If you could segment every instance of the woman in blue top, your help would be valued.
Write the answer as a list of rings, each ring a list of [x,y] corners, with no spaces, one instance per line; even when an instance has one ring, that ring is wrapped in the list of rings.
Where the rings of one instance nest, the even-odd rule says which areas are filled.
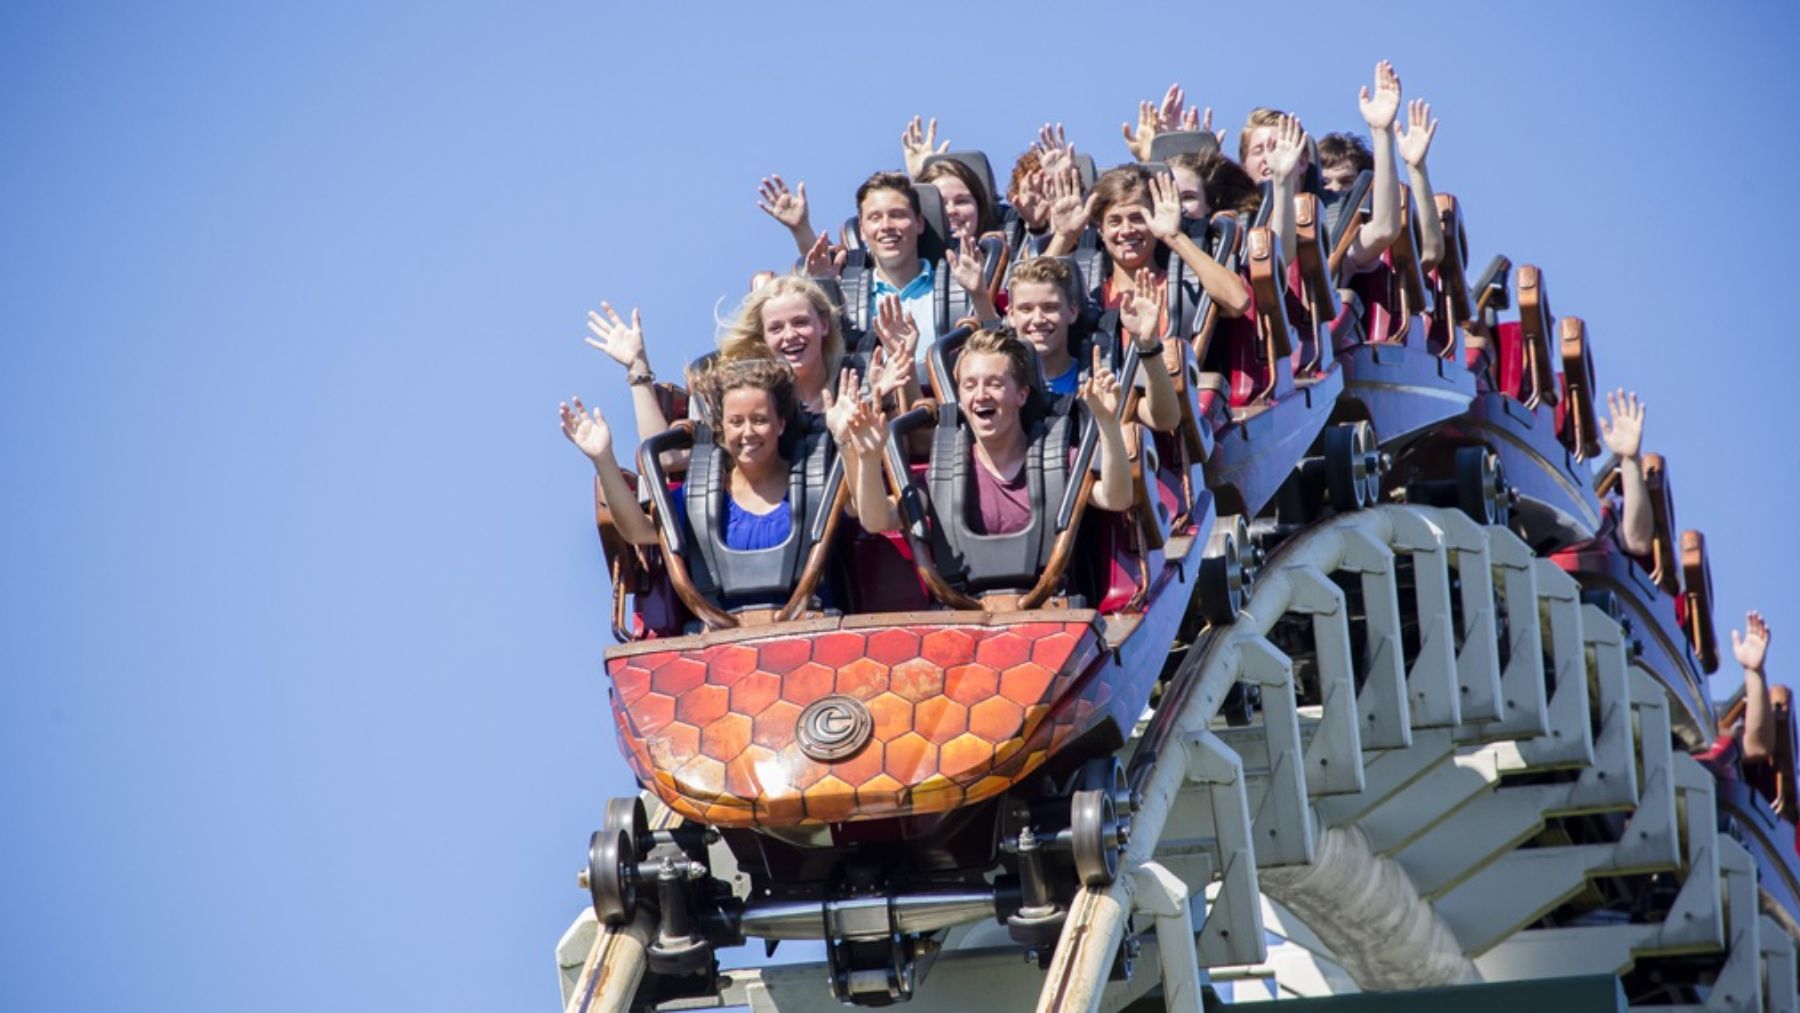
[[[778,451],[781,437],[796,415],[796,400],[793,370],[782,360],[758,357],[722,362],[710,376],[708,396],[713,399],[718,441],[729,462],[725,539],[727,548],[742,551],[773,547],[787,539],[792,523],[789,489],[789,464]],[[598,408],[586,409],[578,397],[560,407],[562,431],[592,461],[618,532],[634,545],[656,545],[656,531],[624,479],[613,453],[611,429]],[[672,496],[678,510],[685,506],[684,496]]]

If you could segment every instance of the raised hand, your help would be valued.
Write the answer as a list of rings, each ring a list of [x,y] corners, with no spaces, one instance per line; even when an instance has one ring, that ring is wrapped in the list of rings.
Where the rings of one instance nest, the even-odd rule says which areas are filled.
[[[1089,215],[1089,202],[1082,197],[1079,173],[1072,168],[1050,179],[1050,214],[1052,231],[1059,235],[1077,236],[1087,227]]]
[[[570,402],[563,403],[558,407],[562,433],[579,449],[592,460],[598,461],[610,454],[612,447],[612,433],[598,406],[588,412],[579,397],[572,397]]]
[[[1044,124],[1040,129],[1037,142],[1033,143],[1033,149],[1038,153],[1040,169],[1046,176],[1052,176],[1073,164],[1074,146],[1068,142],[1062,124]]]
[[[1268,163],[1272,177],[1277,180],[1289,180],[1297,168],[1302,154],[1305,150],[1306,135],[1298,117],[1282,115],[1277,124],[1275,142],[1267,157]]]
[[[1635,460],[1640,450],[1647,405],[1639,400],[1635,393],[1620,389],[1607,395],[1607,402],[1610,418],[1599,421],[1604,442],[1610,451],[1622,458]]]
[[[1157,109],[1157,132],[1169,132],[1184,129],[1183,124],[1185,100],[1185,92],[1177,82],[1169,87]]]
[[[937,122],[934,116],[927,125],[922,124],[921,116],[914,116],[903,132],[901,140],[907,174],[916,178],[923,169],[925,159],[931,155],[945,153],[949,148],[949,141],[937,142]]]
[[[1160,323],[1163,299],[1163,285],[1146,266],[1136,272],[1120,306],[1120,321],[1138,345],[1140,352],[1160,350]]]
[[[791,230],[800,229],[810,232],[809,216],[805,185],[802,180],[792,193],[779,175],[771,175],[760,182],[758,207]]]
[[[1771,635],[1768,625],[1760,613],[1754,610],[1746,613],[1746,631],[1742,633],[1735,629],[1731,632],[1734,655],[1739,664],[1747,671],[1762,672]]]
[[[1422,99],[1415,99],[1408,103],[1408,123],[1405,131],[1397,135],[1397,148],[1405,163],[1414,168],[1422,167],[1437,128],[1437,121],[1430,117],[1430,105]]]
[[[1079,396],[1096,418],[1116,418],[1120,402],[1120,386],[1117,378],[1106,363],[1104,350],[1096,343],[1093,349],[1092,363],[1088,378],[1081,386]]]
[[[1048,213],[1048,200],[1044,191],[1044,181],[1045,175],[1041,169],[1029,173],[1022,179],[1016,192],[1011,195],[1013,206],[1023,220],[1036,227]]]
[[[1367,86],[1361,87],[1359,95],[1359,107],[1364,120],[1372,131],[1377,133],[1388,130],[1394,123],[1401,97],[1401,86],[1399,78],[1389,61],[1383,60],[1375,67],[1375,92],[1372,97]]]
[[[839,277],[847,259],[848,250],[831,244],[828,232],[821,232],[805,255],[803,268],[810,277],[835,279]]]
[[[986,287],[983,272],[985,256],[973,236],[965,234],[960,237],[959,248],[945,250],[946,258],[956,283],[967,292],[973,293]]]
[[[911,314],[906,312],[898,296],[890,294],[882,297],[878,303],[874,329],[877,339],[891,360],[905,359],[909,361],[915,357],[920,335],[918,327]]]
[[[914,377],[915,359],[911,354],[898,357],[890,356],[884,346],[876,349],[870,357],[869,382],[872,393],[878,404],[894,393],[904,390]]]
[[[1136,132],[1129,122],[1122,124],[1122,132],[1128,148],[1138,162],[1149,161],[1151,144],[1158,132],[1158,116],[1157,107],[1148,101],[1140,101]]]
[[[587,327],[593,336],[584,339],[587,344],[603,352],[627,368],[647,364],[639,310],[633,308],[631,316],[631,323],[628,327],[611,305],[603,301],[601,306],[605,316],[590,310],[588,314]]]
[[[859,381],[857,371],[845,366],[841,371],[839,384],[835,394],[829,384],[824,385],[821,392],[822,400],[825,407],[825,420],[828,431],[841,446],[848,440],[848,430],[850,419],[859,396]]]
[[[1213,111],[1212,107],[1206,107],[1200,119],[1196,129],[1212,133],[1218,143],[1222,146],[1225,140],[1225,131],[1221,129],[1215,131],[1213,127]]]
[[[1171,173],[1156,173],[1148,183],[1152,204],[1148,225],[1153,235],[1160,240],[1169,240],[1179,232],[1181,227],[1181,210],[1179,188]]]

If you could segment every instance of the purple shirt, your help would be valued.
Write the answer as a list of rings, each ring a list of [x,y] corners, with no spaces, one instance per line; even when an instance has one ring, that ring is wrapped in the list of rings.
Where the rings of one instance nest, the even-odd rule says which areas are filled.
[[[1022,461],[1017,473],[1009,480],[1003,480],[992,473],[971,448],[971,462],[974,473],[975,492],[966,521],[974,533],[984,535],[1008,534],[1022,530],[1029,525],[1033,513],[1026,464]]]

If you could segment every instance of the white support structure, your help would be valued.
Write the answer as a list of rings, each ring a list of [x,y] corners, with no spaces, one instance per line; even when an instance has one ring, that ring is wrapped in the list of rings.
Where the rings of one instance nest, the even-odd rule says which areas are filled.
[[[1038,1011],[1118,1010],[1160,988],[1168,1010],[1197,1010],[1205,975],[1310,996],[1630,970],[1644,960],[1708,955],[1716,971],[1704,1008],[1799,1011],[1795,938],[1759,909],[1754,859],[1719,830],[1712,774],[1674,745],[1672,704],[1662,681],[1633,662],[1628,637],[1611,615],[1582,601],[1579,584],[1504,528],[1479,526],[1457,511],[1390,504],[1334,518],[1291,538],[1264,568],[1236,623],[1211,634],[1173,728],[1139,784],[1142,799],[1113,884],[1077,894],[1046,973],[1038,970],[994,923],[955,929],[920,986],[916,1003],[924,1009],[1022,1010],[1034,991]],[[605,931],[586,913],[558,945],[567,1013],[621,1009],[641,978],[649,922]],[[728,972],[716,1001],[766,1013],[836,1009],[821,964]],[[1606,879],[1655,874],[1674,886],[1662,918],[1531,928],[1552,911]],[[1259,716],[1248,728],[1226,728],[1217,711],[1238,682],[1261,689]],[[1107,981],[1120,947],[1132,932],[1146,932],[1129,981]],[[1318,696],[1302,704],[1294,666],[1308,648]],[[1402,621],[1417,624],[1416,650],[1407,653]],[[1402,595],[1395,574],[1408,570],[1412,589]]]

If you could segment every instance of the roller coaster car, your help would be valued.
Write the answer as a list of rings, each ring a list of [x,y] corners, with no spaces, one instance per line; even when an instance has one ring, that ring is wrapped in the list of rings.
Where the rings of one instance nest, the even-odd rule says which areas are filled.
[[[1363,307],[1362,332],[1370,338],[1341,348],[1346,398],[1340,407],[1339,420],[1372,419],[1382,446],[1394,451],[1436,426],[1465,412],[1475,395],[1475,377],[1465,365],[1462,331],[1453,309],[1454,300],[1445,296],[1443,272],[1435,273],[1429,286],[1418,256],[1418,226],[1408,189],[1401,189],[1404,227],[1378,268],[1347,279],[1351,302]]]
[[[1642,557],[1627,554],[1609,521],[1596,538],[1561,551],[1550,558],[1577,578],[1588,597],[1623,622],[1634,648],[1649,669],[1663,674],[1672,702],[1672,723],[1679,738],[1690,750],[1702,748],[1712,741],[1715,718],[1706,679],[1719,665],[1713,631],[1710,573],[1702,534],[1689,530],[1676,539],[1674,499],[1665,464],[1659,455],[1646,455],[1643,464],[1653,526],[1651,554]],[[1599,496],[1613,497],[1621,482],[1611,461],[1596,483]],[[1614,499],[1608,514],[1621,509]]]
[[[1576,338],[1571,346],[1552,349],[1551,336],[1556,332],[1539,268],[1524,264],[1517,271],[1518,322],[1494,324],[1485,370],[1492,390],[1476,394],[1467,413],[1438,431],[1452,439],[1489,446],[1501,459],[1502,468],[1517,494],[1516,513],[1529,542],[1540,551],[1559,549],[1594,538],[1600,523],[1600,509],[1583,465],[1588,447],[1573,437],[1585,435],[1584,424],[1568,422],[1592,407],[1594,392],[1591,368],[1570,375],[1557,368],[1564,357],[1591,364],[1583,329],[1564,332]],[[1572,400],[1578,405],[1573,414],[1563,402]]]
[[[694,536],[708,521],[710,442],[704,425],[683,424],[646,442],[638,459],[661,546],[639,553],[615,535],[602,503],[601,534],[615,577],[614,630],[625,642],[606,653],[618,742],[639,782],[681,820],[674,830],[652,830],[635,800],[616,801],[590,849],[589,883],[601,919],[619,925],[652,904],[659,924],[649,958],[658,971],[705,983],[715,949],[750,937],[826,939],[839,999],[879,1005],[908,997],[939,929],[988,916],[1047,953],[1075,891],[1112,878],[1132,801],[1114,754],[1140,717],[1182,631],[1235,617],[1242,588],[1232,530],[1215,535],[1213,501],[1196,474],[1186,486],[1156,459],[1153,441],[1138,442],[1138,500],[1129,515],[1086,510],[1097,427],[1039,392],[1030,431],[1038,449],[1031,481],[1047,506],[1020,535],[973,536],[963,523],[968,436],[955,402],[924,402],[891,423],[886,465],[902,503],[903,537],[884,551],[911,564],[930,599],[911,611],[844,615],[821,607],[812,592],[845,545],[864,548],[828,587],[853,588],[871,581],[872,536],[840,530],[842,470],[796,449],[796,544],[747,563]],[[690,445],[683,525],[661,455]],[[944,378],[965,331],[953,332],[933,350],[932,370]],[[768,605],[767,586],[779,568],[800,584],[784,605]],[[931,425],[930,459],[906,459],[907,433]],[[713,874],[727,860],[751,882],[748,900]],[[1134,347],[1123,354],[1126,385],[1140,366]]]
[[[1256,517],[1290,478],[1325,429],[1344,382],[1327,340],[1297,340],[1289,313],[1288,276],[1276,236],[1267,226],[1251,227],[1245,241],[1245,259],[1255,308],[1253,316],[1220,321],[1200,355],[1203,362],[1218,363],[1228,372],[1231,416],[1216,432],[1214,451],[1207,465],[1207,479],[1219,501],[1221,513]],[[1364,462],[1346,447],[1338,463],[1344,476]]]
[[[1733,837],[1753,854],[1759,871],[1757,887],[1764,896],[1763,910],[1785,920],[1790,912],[1800,909],[1800,844],[1796,837],[1796,820],[1800,818],[1800,796],[1796,795],[1795,716],[1790,708],[1771,708],[1775,734],[1774,750],[1763,771],[1742,770],[1741,746],[1723,737],[1700,758],[1716,775],[1715,794],[1720,815],[1727,823]],[[1722,731],[1740,726],[1746,707],[1741,688],[1719,722]]]
[[[938,189],[932,185],[915,183],[925,230],[919,241],[919,256],[933,267],[935,333],[945,334],[974,313],[970,295],[954,281],[945,253],[955,245]],[[870,315],[870,294],[876,268],[860,238],[858,219],[853,217],[845,223],[841,237],[847,249],[846,260],[838,278],[827,287],[839,299],[850,334],[846,334],[847,344],[866,352],[874,349]],[[997,296],[1008,267],[1007,245],[1001,232],[992,232],[981,236],[977,242],[983,258],[983,277],[990,295]],[[981,155],[977,152],[963,152],[960,156]],[[962,156],[954,160],[968,164]],[[813,279],[825,283],[830,279]]]

